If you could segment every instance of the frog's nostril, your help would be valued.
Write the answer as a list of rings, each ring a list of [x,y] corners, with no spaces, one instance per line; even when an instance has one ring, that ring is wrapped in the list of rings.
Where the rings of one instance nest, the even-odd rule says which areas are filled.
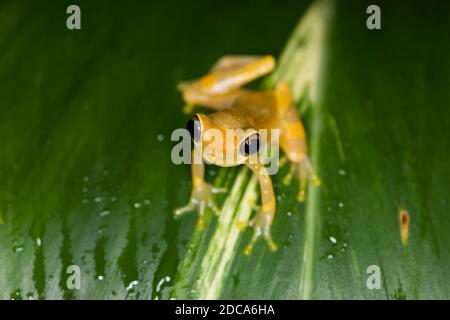
[[[193,118],[189,120],[186,126],[186,128],[190,134],[192,139],[195,141],[199,141],[200,140],[201,130],[201,124],[199,118],[196,116],[193,117]]]

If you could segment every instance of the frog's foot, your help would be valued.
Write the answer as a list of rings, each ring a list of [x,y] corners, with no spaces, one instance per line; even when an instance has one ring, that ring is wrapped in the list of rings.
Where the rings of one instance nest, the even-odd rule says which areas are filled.
[[[297,197],[297,201],[303,202],[305,198],[306,181],[310,181],[316,186],[320,185],[320,179],[315,173],[308,157],[305,157],[301,162],[297,163],[291,163],[290,167],[288,172],[282,181],[284,185],[289,185],[291,181],[295,174],[298,174],[300,183],[299,190]]]
[[[271,226],[273,218],[273,213],[269,212],[264,212],[261,208],[252,220],[249,221],[248,226],[253,227],[253,232],[252,237],[249,244],[245,247],[244,252],[245,255],[251,255],[253,250],[253,246],[260,236],[263,236],[267,244],[270,251],[276,251],[278,247],[277,247],[276,243],[272,240],[271,233]],[[242,229],[243,228],[242,224],[238,227]]]
[[[194,210],[198,208],[199,212],[199,217],[196,226],[197,230],[203,230],[205,222],[204,221],[204,216],[207,208],[210,208],[217,215],[219,214],[219,210],[215,204],[212,195],[215,193],[222,193],[226,192],[226,188],[217,188],[205,182],[203,182],[193,188],[189,202],[186,206],[180,207],[174,210],[175,217],[178,217],[186,213]]]
[[[299,191],[297,196],[297,200],[301,202],[303,202],[305,198],[305,194],[306,184],[307,181],[311,181],[314,186],[318,186],[321,182],[320,179],[315,173],[308,157],[306,157],[299,163],[298,168],[298,170],[300,183]]]
[[[285,185],[289,185],[294,175],[298,169],[298,165],[294,164],[295,163],[290,163],[289,167],[289,171],[288,172],[283,179],[282,182]]]

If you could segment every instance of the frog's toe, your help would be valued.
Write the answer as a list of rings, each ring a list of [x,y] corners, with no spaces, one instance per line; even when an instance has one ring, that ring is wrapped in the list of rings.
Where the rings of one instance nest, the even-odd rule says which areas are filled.
[[[306,187],[305,186],[305,182],[304,178],[300,178],[300,185],[299,190],[297,196],[297,201],[299,202],[303,202],[305,199],[305,191]]]
[[[315,174],[314,173],[311,179],[311,183],[312,182],[314,186],[319,186],[321,183],[321,181],[319,177]]]
[[[189,203],[185,206],[177,208],[174,211],[175,217],[178,217],[188,212],[198,209],[199,213],[198,221],[196,227],[197,230],[203,230],[205,225],[204,217],[207,209],[211,209],[217,216],[221,210],[217,207],[213,198],[213,194],[216,193],[224,192],[227,190],[224,188],[218,188],[212,187],[210,184],[204,183],[201,188],[197,188],[193,189]]]
[[[297,170],[297,166],[292,163],[291,162],[288,173],[286,175],[283,179],[282,182],[284,185],[288,185],[290,184],[292,179],[294,175]]]
[[[203,231],[205,227],[205,220],[203,216],[199,216],[198,221],[197,219],[196,227],[195,227],[197,231]]]
[[[208,204],[208,207],[213,211],[215,215],[219,215],[220,211],[220,210],[215,203],[214,200],[211,199]]]
[[[252,238],[250,242],[244,249],[244,254],[248,256],[252,254],[254,245],[258,239],[261,235],[263,236],[267,244],[269,250],[273,252],[277,250],[278,248],[277,244],[274,242],[271,236],[270,232],[266,232],[262,231],[260,227],[255,227]]]
[[[244,249],[244,253],[246,256],[250,256],[252,254],[253,250],[254,242],[251,242],[251,243],[247,245]]]
[[[239,220],[236,225],[237,229],[240,231],[241,231],[245,230],[247,226],[247,222],[243,220]]]
[[[271,231],[272,215],[264,212],[260,211],[253,219],[249,221],[248,225],[254,227],[252,237],[249,244],[245,247],[244,252],[245,255],[251,255],[253,250],[254,245],[258,239],[261,235],[265,240],[270,251],[276,251],[278,247],[276,243],[273,240],[271,236]]]
[[[216,194],[217,193],[225,193],[227,192],[227,188],[221,187],[211,187],[211,189],[212,193]]]
[[[192,211],[196,208],[196,204],[194,201],[190,201],[186,206],[183,206],[175,209],[174,212],[175,217],[178,217],[188,212]]]

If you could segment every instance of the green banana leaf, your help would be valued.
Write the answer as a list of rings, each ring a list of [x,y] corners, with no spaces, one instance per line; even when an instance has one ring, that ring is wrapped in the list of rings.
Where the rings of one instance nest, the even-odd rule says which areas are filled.
[[[0,1],[0,213],[0,299],[404,299],[450,299],[450,205],[448,199],[450,179],[449,94],[450,82],[448,4],[416,1],[381,1],[381,30],[369,30],[366,25],[368,1],[261,1],[250,3],[165,1],[158,3],[139,1],[80,1],[82,30],[68,30],[66,25],[68,1],[41,1]],[[268,87],[282,80],[290,84],[306,128],[312,161],[322,180],[320,187],[308,186],[306,202],[297,203],[298,181],[286,186],[281,183],[289,167],[285,164],[273,179],[278,203],[272,233],[280,249],[271,253],[261,239],[250,257],[242,253],[251,236],[251,229],[240,231],[236,222],[250,219],[259,200],[257,181],[246,168],[207,167],[207,180],[229,191],[214,198],[221,209],[219,217],[208,211],[206,227],[202,232],[195,229],[197,212],[174,220],[173,209],[187,202],[191,186],[190,167],[171,162],[171,131],[184,125],[190,117],[182,112],[183,104],[176,83],[203,75],[220,56],[228,54],[272,54],[280,59],[276,71],[254,87]],[[81,288],[72,290],[67,286],[74,264],[81,270]],[[379,267],[381,279],[379,289],[368,286],[373,265]],[[408,237],[401,233],[401,212],[409,215]]]

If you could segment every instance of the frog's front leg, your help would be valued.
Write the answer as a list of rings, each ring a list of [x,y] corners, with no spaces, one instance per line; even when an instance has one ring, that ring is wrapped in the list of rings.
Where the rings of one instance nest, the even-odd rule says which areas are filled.
[[[226,192],[226,188],[216,188],[206,182],[204,178],[205,168],[204,161],[194,161],[196,158],[200,160],[202,157],[196,157],[195,152],[202,152],[195,147],[192,153],[192,163],[191,167],[192,175],[192,189],[190,199],[187,205],[173,210],[176,217],[180,216],[187,212],[192,211],[198,208],[199,210],[199,216],[196,227],[199,231],[204,228],[204,216],[207,208],[211,208],[217,215],[219,211],[213,200],[212,194],[217,193]]]
[[[271,179],[262,165],[258,163],[259,164],[247,164],[250,168],[257,176],[259,181],[261,193],[261,206],[255,216],[250,221],[248,225],[254,228],[250,243],[246,247],[244,253],[249,256],[252,252],[254,244],[259,237],[263,236],[267,243],[269,250],[273,251],[277,250],[277,244],[272,240],[271,233],[272,222],[276,211],[276,202]]]

